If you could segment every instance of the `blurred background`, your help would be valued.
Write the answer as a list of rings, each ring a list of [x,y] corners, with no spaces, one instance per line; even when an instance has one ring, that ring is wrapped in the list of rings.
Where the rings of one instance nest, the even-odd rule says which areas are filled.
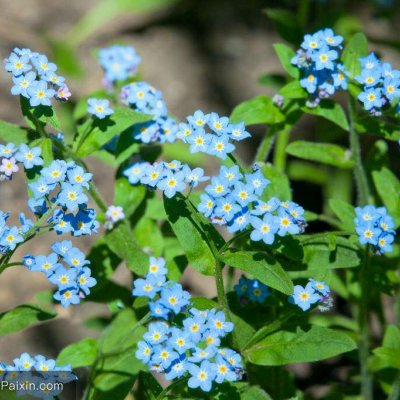
[[[101,87],[102,72],[97,63],[95,49],[116,43],[133,45],[142,58],[140,77],[162,91],[171,114],[181,119],[199,109],[208,112],[214,111],[227,116],[238,103],[260,94],[274,95],[282,81],[282,70],[273,50],[272,44],[281,41],[291,43],[298,47],[304,32],[310,32],[329,25],[347,38],[357,31],[364,31],[371,42],[370,50],[376,51],[396,68],[400,68],[400,42],[397,28],[400,21],[399,2],[386,0],[341,1],[317,0],[294,1],[230,0],[73,0],[66,1],[47,0],[0,0],[0,55],[3,60],[14,47],[27,47],[45,54],[58,64],[60,73],[65,76],[73,95],[72,102]],[[59,317],[44,325],[4,338],[0,337],[0,359],[7,362],[24,351],[55,357],[62,347],[85,336],[96,336],[99,332],[81,323],[92,315],[107,314],[105,307],[90,303],[78,308],[59,309]],[[50,288],[42,274],[30,273],[20,266],[6,270],[0,277],[0,312],[24,303],[44,301]],[[311,211],[322,212],[322,192],[329,191],[329,179],[351,180],[351,172],[323,168],[323,177],[314,182],[304,178],[292,162],[288,168],[295,200]],[[332,123],[304,117],[293,132],[293,138],[335,142],[347,145],[347,139]],[[16,213],[26,211],[26,186],[20,173],[13,182],[0,184],[0,210]],[[3,69],[0,73],[0,118],[15,123],[23,123],[19,108],[18,98],[10,95],[10,77]],[[106,199],[111,205],[114,170],[92,158],[89,163],[95,173],[95,181]],[[210,296],[214,295],[214,281],[205,277],[198,278],[194,287],[195,272],[191,271],[184,278],[185,285],[194,292]],[[251,143],[241,144],[239,151],[243,159],[249,162],[264,131],[262,127],[251,127],[254,138]],[[23,253],[46,254],[54,238],[50,235],[23,247]],[[131,282],[129,274],[121,267],[114,278],[130,288]],[[79,241],[79,247],[87,250],[94,238]],[[307,378],[307,369],[297,370],[299,381]],[[391,160],[396,160],[397,150],[392,146]],[[364,138],[364,146],[368,151],[369,139]]]

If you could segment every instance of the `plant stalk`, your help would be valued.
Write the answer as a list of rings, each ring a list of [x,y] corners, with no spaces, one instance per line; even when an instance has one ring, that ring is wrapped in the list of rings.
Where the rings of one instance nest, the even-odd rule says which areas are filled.
[[[289,140],[290,132],[290,127],[286,126],[277,134],[277,138],[274,151],[274,165],[277,170],[281,172],[285,172],[286,162],[286,148]]]

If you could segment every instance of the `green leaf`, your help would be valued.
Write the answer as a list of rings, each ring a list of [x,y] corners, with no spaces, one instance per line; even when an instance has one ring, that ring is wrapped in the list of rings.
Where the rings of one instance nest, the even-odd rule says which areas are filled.
[[[266,96],[258,96],[242,103],[235,107],[230,117],[231,122],[236,123],[243,122],[247,125],[260,124],[276,124],[282,122],[285,118],[281,111],[273,104],[272,99]]]
[[[375,117],[371,117],[363,115],[360,119],[355,122],[355,128],[358,133],[365,134],[382,137],[388,140],[395,141],[400,141],[400,129],[398,123],[388,123],[388,121],[382,121]]]
[[[289,99],[304,99],[308,97],[308,95],[304,88],[302,88],[298,80],[295,80],[288,83],[279,90],[279,94],[283,96],[284,98]]]
[[[78,133],[74,148],[76,150],[79,157],[85,157],[98,150],[104,145],[110,141],[113,137],[118,135],[135,124],[145,122],[150,120],[151,116],[141,113],[136,112],[127,108],[120,107],[116,107],[113,114],[106,118],[100,119],[93,117],[89,123],[85,123],[78,128]],[[80,141],[84,134],[86,136],[80,144]],[[90,132],[87,134],[84,132]]]
[[[386,207],[395,220],[397,226],[400,222],[400,183],[398,179],[388,168],[384,167],[379,171],[373,171],[372,174],[373,180],[377,191],[383,203]]]
[[[133,186],[129,182],[125,177],[121,177],[116,180],[115,187],[114,203],[115,205],[123,207],[125,216],[130,217],[140,205],[144,199],[146,195],[146,188],[142,185]]]
[[[400,329],[394,325],[389,325],[386,329],[383,342],[383,346],[377,348],[373,350],[374,354],[380,358],[384,362],[386,367],[400,369]]]
[[[290,295],[293,293],[293,284],[289,276],[279,263],[266,253],[250,251],[238,251],[228,250],[222,254],[220,258],[226,265],[237,268],[250,274],[255,278],[259,280],[263,283],[285,294]]]
[[[282,38],[293,44],[298,45],[302,41],[303,33],[300,25],[296,15],[289,11],[285,9],[278,9],[268,8],[264,10],[264,11],[267,16],[274,21],[276,30]]]
[[[0,314],[0,337],[8,335],[12,333],[20,331],[28,327],[56,317],[58,315],[53,311],[39,306],[26,304],[27,305],[21,305],[17,307],[12,310],[4,312]]]
[[[341,105],[338,103],[330,99],[323,99],[317,107],[311,108],[305,106],[300,108],[302,111],[309,114],[319,116],[324,118],[332,122],[340,127],[344,130],[348,131],[349,127],[346,115]]]
[[[354,219],[356,217],[354,207],[350,204],[342,200],[338,199],[329,199],[329,206],[342,223],[343,229],[351,230],[355,230]]]
[[[268,201],[272,197],[276,197],[283,201],[287,200],[291,200],[292,196],[289,180],[287,176],[282,172],[277,169],[271,164],[268,163],[262,166],[261,170],[263,174],[266,178],[270,180],[270,184],[265,188],[261,197],[263,201]]]
[[[94,400],[125,399],[132,387],[139,372],[145,368],[144,364],[135,357],[135,345],[142,337],[145,329],[138,321],[132,309],[127,308],[121,311],[107,328],[103,332],[99,340],[99,351],[100,361],[93,372],[93,384],[90,389],[87,399]]]
[[[243,400],[273,400],[271,396],[270,396],[262,389],[258,386],[254,386],[252,385],[245,389],[241,394],[240,399]]]
[[[154,255],[158,257],[162,256],[162,252],[164,248],[164,242],[162,233],[160,229],[155,221],[151,219],[142,217],[137,223],[134,230],[135,237],[140,247],[144,248],[148,248],[152,249]]]
[[[271,334],[242,353],[252,363],[259,365],[274,366],[317,361],[327,359],[355,349],[356,345],[355,341],[348,335],[342,332],[319,326],[313,325],[304,330],[298,326],[295,332],[282,330]]]
[[[57,365],[61,365],[61,366],[70,364],[72,368],[75,368],[93,365],[97,355],[98,349],[98,344],[96,340],[92,338],[85,338],[78,342],[72,344],[64,348],[58,356],[57,359]]]
[[[330,248],[332,244],[329,235],[299,235],[297,238],[303,247],[304,255],[303,261],[307,266],[309,270],[321,270],[341,268],[353,268],[360,265],[360,259],[358,255],[358,247],[352,244],[348,239],[341,237],[336,237],[336,246],[334,250]]]
[[[49,106],[45,106],[41,105],[36,107],[31,107],[28,99],[20,95],[20,100],[21,110],[29,126],[33,129],[38,130],[38,127],[44,128],[47,123],[57,131],[62,131],[61,126],[57,116],[53,107]]]
[[[190,206],[188,202],[180,193],[169,199],[164,195],[164,205],[170,224],[184,251],[192,267],[205,275],[212,275],[214,272],[215,262],[215,258],[209,243],[211,239],[217,248],[221,248],[224,243],[223,239],[215,229],[206,219]]]
[[[133,154],[138,154],[140,149],[140,144],[132,140],[132,134],[131,130],[127,130],[120,135],[118,141],[115,152],[115,162],[119,165],[130,158]]]
[[[356,33],[350,40],[345,47],[342,54],[342,60],[346,70],[347,70],[352,78],[360,74],[361,70],[361,64],[360,66],[359,58],[366,56],[368,52],[368,44],[366,36],[362,33]]]
[[[296,141],[289,144],[286,149],[287,153],[299,158],[318,162],[340,168],[352,168],[354,164],[353,160],[351,160],[351,155],[350,151],[337,145],[326,143],[316,143],[304,141]]]
[[[138,378],[138,387],[134,395],[134,399],[149,400],[157,400],[158,395],[162,392],[163,388],[161,386],[151,373],[147,372],[141,371]]]
[[[0,137],[5,143],[11,142],[15,144],[15,145],[19,145],[24,143],[28,143],[28,130],[18,126],[19,125],[12,124],[2,120],[0,120]]]
[[[69,43],[64,40],[56,40],[52,37],[48,37],[49,41],[52,48],[53,57],[55,62],[60,69],[62,73],[74,78],[79,77],[83,75],[83,69],[81,64],[81,60],[78,56],[75,50]]]
[[[292,64],[291,60],[296,54],[293,49],[285,45],[280,43],[275,43],[274,46],[275,51],[280,61],[282,66],[287,73],[292,77],[296,79],[298,79],[300,75],[299,69]]]
[[[144,275],[147,273],[148,265],[148,256],[144,253],[139,245],[134,238],[133,233],[127,221],[123,221],[113,229],[105,234],[105,240],[106,243],[115,254],[126,262],[127,268],[139,275]]]

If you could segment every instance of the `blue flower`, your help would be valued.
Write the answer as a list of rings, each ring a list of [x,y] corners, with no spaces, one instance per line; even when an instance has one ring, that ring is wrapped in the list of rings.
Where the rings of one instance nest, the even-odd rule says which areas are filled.
[[[11,53],[9,57],[9,58],[4,60],[4,64],[6,71],[11,72],[14,76],[18,76],[30,70],[33,67],[29,64],[30,58],[29,60],[29,56],[25,55],[20,56],[14,53]]]
[[[289,298],[293,303],[297,305],[304,311],[310,310],[311,305],[320,301],[322,297],[317,293],[313,287],[313,283],[309,282],[304,289],[301,285],[296,285],[294,288],[294,294]]]
[[[324,41],[325,39],[326,44],[333,47],[337,47],[340,46],[343,41],[343,37],[339,35],[335,35],[332,29],[328,28],[325,28],[321,33],[321,37]]]
[[[216,359],[215,366],[216,375],[215,382],[220,383],[224,383],[222,382],[227,381],[231,382],[237,380],[237,376],[236,374],[229,363],[220,355],[218,355]]]
[[[360,65],[361,63],[362,68],[368,69],[370,70],[375,69],[380,66],[380,62],[379,60],[374,53],[371,53],[367,56],[359,59]]]
[[[220,177],[222,177],[232,185],[233,185],[240,180],[243,176],[240,172],[239,165],[235,165],[231,167],[221,166],[221,168],[219,174]]]
[[[238,231],[242,231],[247,227],[250,222],[250,214],[247,208],[243,208],[242,210],[235,215],[228,225],[228,232],[233,233]]]
[[[139,341],[138,344],[138,349],[137,349],[135,354],[136,358],[142,361],[146,364],[148,363],[152,355],[152,348],[147,342],[143,341]]]
[[[187,166],[183,168],[183,171],[185,175],[185,181],[188,182],[191,187],[197,187],[200,182],[204,182],[210,179],[209,178],[208,176],[204,176],[204,170],[201,168],[196,168],[192,170]]]
[[[218,334],[218,336],[225,336],[225,334],[231,332],[233,329],[233,323],[231,322],[226,322],[225,319],[225,314],[221,311],[214,314],[211,314],[208,318],[208,327]]]
[[[397,79],[390,78],[386,78],[384,81],[383,85],[384,89],[384,95],[391,101],[395,99],[400,97],[400,81],[397,77]]]
[[[374,223],[372,222],[367,222],[363,224],[356,226],[356,231],[359,236],[359,240],[361,244],[367,244],[377,245],[378,243],[378,239],[382,232],[382,230],[376,227]]]
[[[146,162],[139,162],[132,164],[129,168],[125,169],[123,173],[128,179],[128,180],[131,184],[135,184],[139,182],[140,182],[141,178],[146,174],[146,170],[150,164]]]
[[[30,169],[34,167],[34,166],[38,166],[43,165],[44,162],[42,158],[40,157],[41,153],[41,148],[39,147],[34,147],[30,148],[25,144],[21,144],[18,149],[17,153],[15,155],[16,160],[24,164],[25,169]]]
[[[188,370],[191,376],[188,382],[188,386],[191,388],[196,388],[200,387],[203,391],[208,392],[211,390],[213,380],[215,379],[216,375],[215,366],[208,361],[204,360],[200,366],[193,364],[188,364]]]
[[[14,84],[11,89],[11,94],[14,95],[21,95],[29,99],[31,97],[28,93],[28,89],[36,79],[36,75],[35,72],[31,71],[24,75],[16,76],[15,75],[12,79]]]
[[[209,115],[209,119],[207,123],[210,129],[216,133],[218,135],[222,135],[220,134],[226,133],[227,128],[229,124],[229,118],[227,117],[221,117],[216,113],[214,112]]]
[[[185,177],[183,173],[181,172],[174,173],[168,170],[164,178],[160,180],[157,184],[157,188],[163,191],[166,197],[171,198],[178,192],[183,191],[186,187],[184,181]]]
[[[188,358],[188,361],[195,363],[201,362],[204,360],[208,360],[212,358],[216,355],[217,349],[213,346],[207,346],[205,349],[196,347],[195,346],[192,350],[192,356]]]
[[[24,353],[20,355],[20,357],[13,360],[15,366],[18,370],[23,371],[29,371],[35,365],[35,361],[28,353]]]
[[[132,292],[134,296],[144,296],[153,299],[157,292],[158,292],[162,289],[157,284],[159,281],[157,277],[153,275],[149,275],[144,279],[136,279],[134,282],[134,287],[133,292]]]
[[[208,152],[209,154],[217,156],[218,158],[225,159],[227,156],[227,154],[232,152],[235,150],[235,146],[231,143],[229,141],[229,136],[227,135],[222,135],[224,136],[216,137],[214,136],[211,141],[209,145]]]
[[[195,129],[198,128],[203,127],[208,121],[210,117],[209,115],[204,114],[201,110],[197,110],[193,115],[187,117],[187,119],[191,127]]]
[[[370,110],[373,108],[378,108],[382,107],[383,103],[382,102],[382,91],[380,88],[374,89],[370,88],[372,89],[367,89],[359,94],[358,99],[362,102],[363,102],[364,107],[366,110]]]
[[[148,329],[148,331],[143,336],[145,340],[149,343],[153,345],[159,344],[163,342],[167,339],[168,328],[167,325],[162,322],[158,322],[154,323],[150,323]]]
[[[145,169],[145,173],[143,177],[139,179],[141,183],[147,185],[151,187],[155,187],[160,180],[164,177],[164,169],[163,165],[159,164],[154,164],[156,165],[147,165]]]
[[[244,184],[240,182],[237,182],[234,187],[234,190],[232,194],[233,198],[243,207],[247,206],[250,203],[256,200],[257,200],[257,196],[254,194],[255,189],[253,185],[251,184]]]
[[[155,318],[159,318],[167,320],[169,317],[171,311],[162,304],[161,300],[157,300],[157,301],[149,303],[150,315]]]
[[[110,102],[106,99],[102,99],[90,98],[87,100],[88,108],[88,112],[93,115],[100,119],[104,119],[106,117],[110,115],[114,112],[112,108],[110,106]]]
[[[36,57],[32,58],[33,65],[35,66],[39,74],[44,75],[53,72],[57,70],[57,66],[53,63],[50,63],[45,55],[39,55]]]
[[[12,143],[5,144],[7,145],[0,144],[0,156],[7,159],[12,157],[16,151],[15,145]]]
[[[181,284],[175,284],[171,287],[162,290],[161,295],[161,304],[170,309],[177,315],[182,309],[184,307],[189,304],[189,300],[190,296],[189,293],[183,290]]]
[[[89,189],[89,184],[92,179],[93,175],[93,174],[85,172],[83,168],[75,165],[73,168],[67,170],[67,175],[69,182],[75,185],[79,185],[87,189]]]
[[[245,139],[249,137],[251,137],[250,133],[245,130],[245,125],[242,121],[241,123],[229,125],[228,129],[228,133],[233,140],[240,141]]]
[[[251,174],[245,174],[246,182],[252,185],[253,186],[254,192],[257,195],[261,195],[263,192],[265,188],[270,182],[268,179],[267,180],[259,169],[258,171],[254,172]]]
[[[211,184],[208,185],[205,189],[206,192],[211,196],[215,198],[221,197],[226,195],[229,191],[229,182],[225,179],[221,177],[217,176],[219,177],[213,177],[211,180]]]
[[[72,242],[68,240],[65,240],[61,242],[56,242],[52,244],[51,249],[57,254],[62,257],[64,257],[71,248],[72,250]]]
[[[320,34],[320,31],[316,33],[311,35],[310,34],[306,34],[302,43],[301,46],[303,49],[308,50],[314,51],[318,49],[323,46],[323,39]]]
[[[366,86],[367,87],[371,87],[375,86],[380,82],[381,76],[381,71],[378,69],[363,69],[360,76],[357,76],[355,79],[360,83]]]
[[[187,139],[187,143],[191,144],[190,145],[190,151],[191,153],[202,152],[206,152],[213,138],[212,135],[206,134],[204,130],[202,129],[196,129]]]
[[[188,318],[186,318],[183,322],[184,327],[187,332],[189,333],[191,340],[195,343],[199,342],[201,338],[202,333],[204,332],[206,328],[205,323],[205,317],[200,315],[196,315],[196,316]]]
[[[270,294],[268,287],[257,280],[251,280],[247,290],[247,294],[248,294],[250,300],[256,302],[260,303],[264,303],[265,300]]]
[[[17,227],[12,227],[7,229],[5,229],[2,233],[0,230],[0,247],[4,247],[8,249],[9,250],[14,250],[18,244],[23,242],[24,240]]]
[[[154,276],[166,275],[168,271],[165,267],[165,260],[162,258],[150,257],[149,262],[149,274],[156,275]]]
[[[254,241],[258,241],[262,240],[266,244],[273,244],[275,237],[275,235],[278,231],[279,227],[277,223],[276,218],[272,214],[266,213],[262,219],[255,217],[251,217],[250,220],[251,224],[254,229],[251,233],[250,238]]]
[[[62,187],[61,191],[58,196],[58,201],[61,205],[66,207],[69,211],[75,211],[79,205],[87,202],[88,198],[82,191],[82,187],[78,185],[73,185],[68,183],[64,183]]]
[[[54,272],[54,274],[49,277],[49,281],[59,287],[59,289],[63,289],[67,288],[71,286],[75,286],[76,275],[76,271],[72,269],[67,269],[63,267],[60,265]]]
[[[31,271],[36,271],[45,273],[46,276],[49,277],[60,267],[62,267],[62,265],[58,263],[58,258],[57,254],[53,253],[52,253],[48,256],[40,255],[35,257],[35,262],[31,269]]]
[[[324,46],[321,48],[315,53],[311,56],[312,59],[315,63],[315,67],[317,71],[324,69],[326,69],[333,70],[335,65],[333,61],[337,59],[338,55],[337,51],[333,50],[331,50],[328,46]]]
[[[206,194],[201,194],[200,198],[201,200],[197,208],[199,212],[200,212],[206,216],[206,217],[210,217],[213,212],[215,206],[215,202],[213,198],[210,196]]]
[[[174,360],[178,358],[178,354],[169,346],[168,345],[166,346],[160,346],[156,349],[154,349],[154,354],[152,358],[152,362],[155,363],[160,364],[164,369],[168,369]]]
[[[65,263],[69,265],[70,267],[79,269],[83,267],[88,264],[89,264],[89,261],[85,260],[85,255],[77,248],[69,248],[66,253],[62,255],[65,262]]]
[[[285,210],[280,209],[278,212],[278,217],[277,215],[276,223],[278,226],[278,230],[277,234],[280,236],[284,236],[288,233],[292,234],[296,234],[300,233],[301,229],[300,227],[293,218],[291,218]]]
[[[313,289],[323,296],[328,296],[330,293],[330,289],[328,285],[327,286],[324,282],[313,280],[315,279],[309,279],[309,281],[312,285]]]
[[[227,222],[231,221],[234,216],[235,215],[239,212],[240,212],[242,208],[237,204],[233,195],[229,195],[226,197],[218,198],[216,202],[215,215],[221,217],[223,217]]]
[[[62,182],[65,180],[67,168],[65,161],[61,160],[54,160],[49,166],[42,169],[41,172],[41,176],[44,177],[49,184],[54,183]]]
[[[92,277],[91,276],[91,270],[87,267],[85,267],[78,273],[77,278],[77,282],[79,289],[83,291],[86,295],[90,295],[90,288],[94,287],[97,283],[96,279]]]
[[[46,81],[35,81],[28,87],[27,92],[30,97],[29,100],[31,106],[34,107],[41,105],[47,106],[51,106],[51,98],[53,98],[56,93],[53,89],[49,89]]]
[[[176,378],[179,378],[183,376],[187,370],[188,366],[188,362],[184,359],[178,358],[172,362],[169,368],[166,372],[165,376],[167,380],[172,380]]]
[[[71,286],[71,287],[63,289],[58,290],[53,296],[55,300],[60,301],[63,307],[67,307],[72,304],[78,304],[80,303],[80,299],[78,289],[76,286]]]

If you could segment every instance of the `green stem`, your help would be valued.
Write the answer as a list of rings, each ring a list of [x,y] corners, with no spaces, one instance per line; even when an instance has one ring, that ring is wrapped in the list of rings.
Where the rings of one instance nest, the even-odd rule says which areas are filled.
[[[282,172],[284,172],[286,165],[286,147],[288,143],[290,134],[290,127],[286,127],[280,131],[277,135],[277,140],[275,145],[274,156],[274,165],[276,169]]]
[[[264,162],[266,161],[272,148],[275,137],[275,135],[277,131],[276,125],[272,125],[265,134],[257,150],[257,152],[254,161],[255,163]]]
[[[226,292],[230,292],[233,288],[234,272],[234,268],[229,266],[228,269],[227,279],[226,284]]]
[[[355,181],[357,189],[357,201],[358,205],[362,206],[368,204],[371,197],[367,176],[362,163],[361,150],[359,138],[354,125],[356,117],[356,105],[354,99],[349,95],[349,115],[350,137],[350,146],[352,158],[355,163],[354,169],[354,173]]]
[[[215,276],[216,285],[217,291],[218,302],[223,309],[229,311],[229,308],[225,292],[224,286],[223,275],[222,271],[224,265],[220,261],[216,259],[214,272]]]
[[[100,194],[97,188],[94,184],[93,181],[90,185],[89,192],[93,199],[96,203],[99,208],[104,212],[107,210],[107,205],[105,201]]]
[[[342,225],[339,221],[334,218],[327,216],[323,214],[321,214],[316,218],[320,221],[325,222],[331,225],[332,226],[340,229]]]
[[[387,400],[398,400],[400,397],[400,372],[399,372],[394,382],[391,393],[389,395]]]
[[[234,164],[239,166],[239,169],[242,174],[245,175],[245,171],[243,166],[241,162],[231,153],[230,154],[229,152],[228,157],[233,163]]]
[[[373,400],[373,386],[372,377],[368,369],[369,343],[368,320],[368,300],[369,292],[368,277],[367,277],[370,259],[370,246],[367,244],[364,261],[361,266],[359,272],[359,280],[361,288],[361,293],[359,305],[358,322],[360,335],[359,346],[359,357],[361,376],[361,394],[363,400]]]

